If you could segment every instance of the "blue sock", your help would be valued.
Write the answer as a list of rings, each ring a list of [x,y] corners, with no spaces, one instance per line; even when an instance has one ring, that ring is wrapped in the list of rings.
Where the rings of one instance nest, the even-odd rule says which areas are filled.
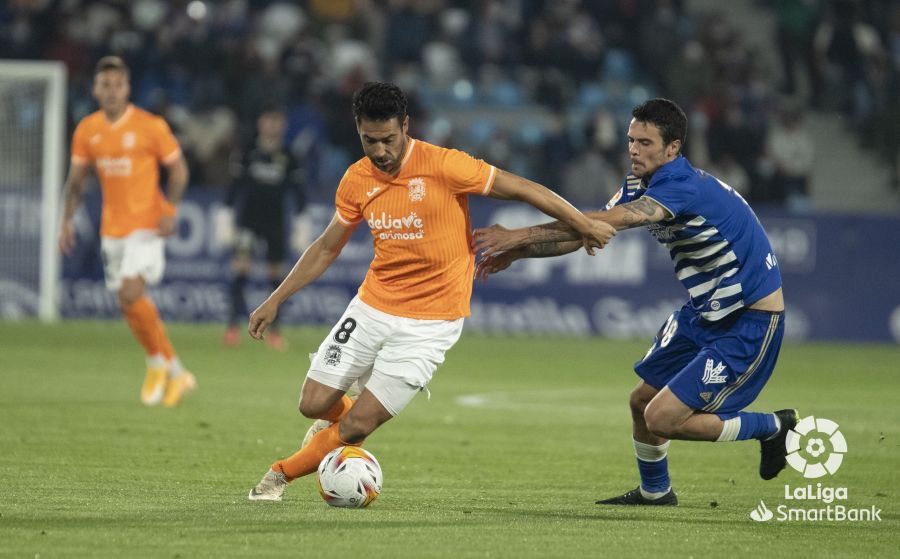
[[[653,493],[660,493],[668,491],[671,485],[668,469],[668,462],[667,457],[654,462],[650,462],[637,458],[638,467],[641,481],[641,486],[646,492]]]
[[[777,429],[774,413],[738,412],[737,417],[740,421],[740,427],[735,440],[762,439],[768,438],[776,433]]]

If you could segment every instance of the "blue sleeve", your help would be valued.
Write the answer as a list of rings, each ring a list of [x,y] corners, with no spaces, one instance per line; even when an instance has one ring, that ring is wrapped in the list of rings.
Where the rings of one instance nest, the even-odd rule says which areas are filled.
[[[605,208],[606,212],[616,206],[632,201],[636,190],[640,187],[640,179],[631,174],[630,174],[624,178],[622,186],[606,204]]]
[[[671,213],[673,217],[684,213],[696,197],[698,190],[696,182],[688,176],[670,176],[664,178],[657,183],[649,185],[650,187],[644,195],[658,202]]]

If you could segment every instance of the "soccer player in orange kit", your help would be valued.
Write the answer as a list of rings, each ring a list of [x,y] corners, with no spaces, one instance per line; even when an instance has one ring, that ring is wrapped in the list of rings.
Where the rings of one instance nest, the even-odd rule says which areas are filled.
[[[300,394],[299,410],[304,416],[333,423],[313,435],[305,446],[288,458],[276,461],[248,497],[252,500],[280,500],[289,481],[314,472],[327,452],[341,446],[358,446],[378,427],[399,413],[427,383],[461,334],[464,316],[468,316],[475,265],[467,197],[471,194],[523,201],[568,224],[581,234],[586,250],[604,246],[616,231],[602,222],[589,220],[565,200],[544,187],[455,150],[434,146],[408,136],[407,96],[393,83],[366,83],[353,97],[353,113],[365,156],[348,168],[336,192],[336,213],[325,231],[303,254],[285,280],[250,317],[249,334],[259,340],[276,317],[280,303],[324,273],[339,254],[357,225],[366,221],[372,234],[375,256],[355,298],[314,355]],[[363,390],[355,402],[345,394],[354,382]]]
[[[59,239],[60,250],[67,255],[72,252],[76,239],[71,220],[82,202],[86,180],[93,168],[98,176],[103,198],[100,231],[104,272],[108,288],[117,292],[119,304],[130,329],[145,350],[147,370],[140,397],[143,404],[172,406],[197,385],[194,376],[185,369],[176,355],[154,304],[145,293],[145,285],[158,283],[164,271],[164,238],[175,233],[176,206],[187,185],[189,172],[179,145],[165,121],[130,104],[129,69],[120,57],[108,56],[100,59],[95,67],[93,95],[101,108],[80,121],[73,135],[70,168],[65,187],[65,204]],[[166,167],[168,175],[167,197],[159,188],[159,164]]]

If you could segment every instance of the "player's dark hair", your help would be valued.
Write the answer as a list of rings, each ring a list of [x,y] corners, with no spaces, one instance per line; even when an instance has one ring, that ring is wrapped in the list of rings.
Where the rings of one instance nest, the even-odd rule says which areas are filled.
[[[358,90],[354,93],[352,103],[354,118],[358,123],[362,120],[379,121],[387,121],[393,118],[397,118],[401,125],[407,115],[408,100],[403,91],[397,86],[391,83],[377,82],[367,82]]]
[[[104,56],[96,63],[94,73],[95,76],[103,72],[111,70],[124,72],[126,74],[130,74],[129,69],[123,59],[117,56]]]
[[[683,149],[686,140],[687,126],[687,118],[684,112],[677,104],[670,100],[662,98],[656,98],[647,101],[635,107],[632,112],[633,118],[639,122],[653,124],[659,129],[664,145],[667,145],[676,140],[680,140]]]

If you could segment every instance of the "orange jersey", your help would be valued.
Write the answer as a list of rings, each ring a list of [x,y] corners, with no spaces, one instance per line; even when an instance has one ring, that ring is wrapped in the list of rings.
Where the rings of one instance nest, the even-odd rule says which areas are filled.
[[[497,173],[496,168],[465,153],[410,139],[398,175],[392,177],[378,170],[366,156],[351,166],[344,175],[336,194],[337,218],[346,225],[353,225],[366,220],[372,233],[375,256],[358,294],[363,302],[383,312],[408,318],[452,320],[469,315],[474,269],[474,254],[471,249],[471,225],[468,210],[468,194],[486,195],[490,192]]]
[[[102,236],[121,238],[138,229],[156,229],[162,215],[171,214],[171,207],[159,187],[159,163],[168,164],[181,157],[181,149],[166,122],[161,118],[130,104],[121,117],[111,124],[102,111],[94,112],[83,119],[74,132],[71,149],[73,163],[94,166],[101,185],[103,201],[100,232]]]

